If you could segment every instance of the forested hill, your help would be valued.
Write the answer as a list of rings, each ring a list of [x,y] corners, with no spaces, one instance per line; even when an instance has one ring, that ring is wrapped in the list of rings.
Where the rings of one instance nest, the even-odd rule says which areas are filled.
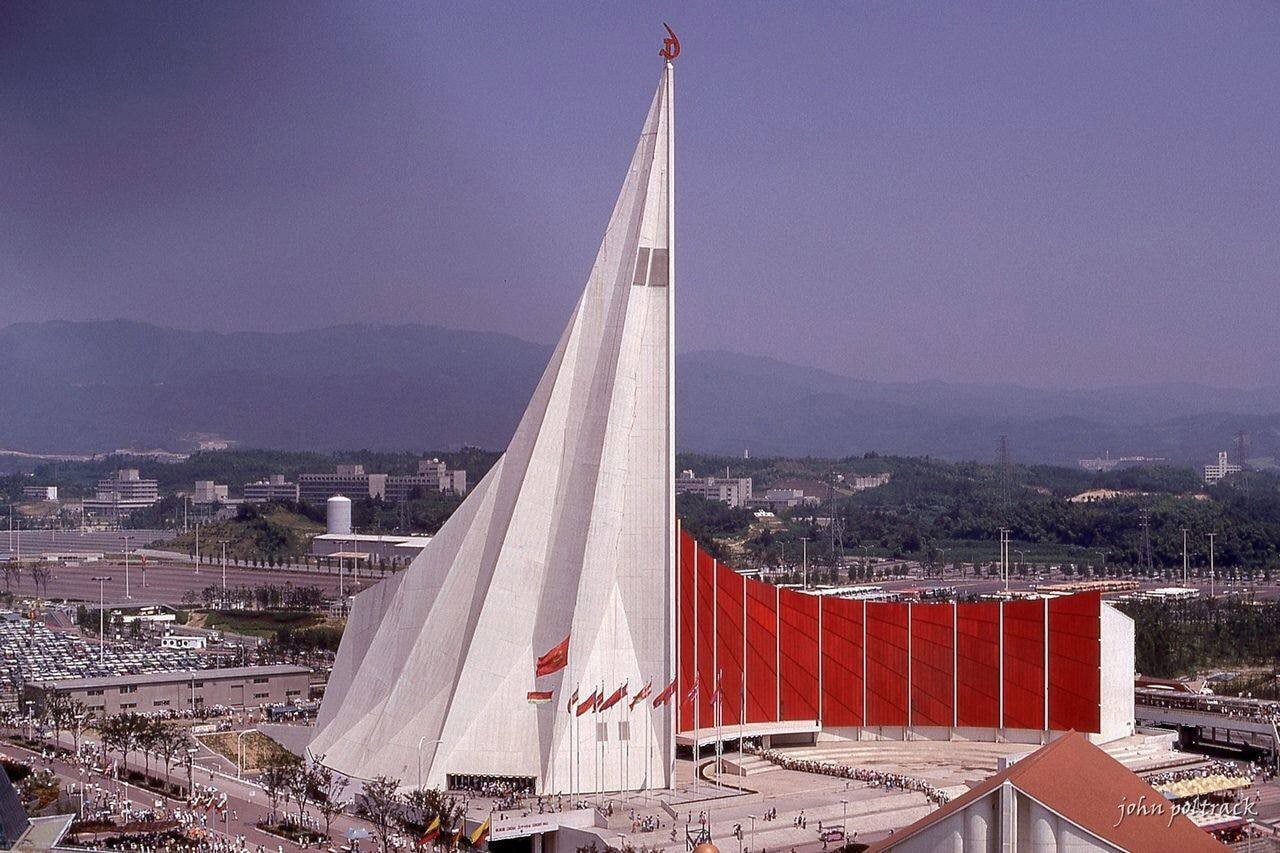
[[[109,451],[120,448],[187,450],[211,435],[248,447],[327,451],[355,447],[396,451],[424,447],[504,447],[549,357],[550,347],[505,335],[419,325],[375,326],[349,325],[299,332],[225,334],[183,331],[129,321],[22,323],[0,328],[0,449],[56,453]],[[1161,385],[1076,391],[1038,390],[1009,385],[874,382],[750,355],[719,352],[685,352],[677,358],[677,441],[683,449],[732,454],[837,456],[875,452],[981,460],[993,458],[998,435],[1007,435],[1016,460],[1065,464],[1105,453],[1163,457],[1176,464],[1202,464],[1230,445],[1237,430],[1252,434],[1254,457],[1280,457],[1280,386],[1244,391],[1185,385]],[[877,374],[878,365],[851,365],[849,373]]]

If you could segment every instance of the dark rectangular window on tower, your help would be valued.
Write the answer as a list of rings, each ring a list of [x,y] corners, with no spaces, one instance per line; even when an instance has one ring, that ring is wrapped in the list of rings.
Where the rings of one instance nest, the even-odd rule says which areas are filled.
[[[666,287],[668,283],[668,251],[664,248],[655,248],[652,252],[652,264],[649,279],[649,287]]]
[[[638,254],[633,282],[633,286],[644,286],[647,282],[650,250],[648,247],[640,247]]]

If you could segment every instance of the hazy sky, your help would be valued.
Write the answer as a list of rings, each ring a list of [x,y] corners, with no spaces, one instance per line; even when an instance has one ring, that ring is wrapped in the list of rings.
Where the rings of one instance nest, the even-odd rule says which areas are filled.
[[[756,352],[872,379],[1006,381],[1051,387],[1184,380],[1243,386],[1277,381],[1280,347],[1280,6],[1272,2],[753,4],[280,3],[8,3],[0,4],[0,321],[129,317],[197,329],[306,328],[347,321],[427,323],[502,331],[547,343],[557,337],[587,273],[660,70],[661,19],[668,18],[684,44],[677,71],[679,346]]]

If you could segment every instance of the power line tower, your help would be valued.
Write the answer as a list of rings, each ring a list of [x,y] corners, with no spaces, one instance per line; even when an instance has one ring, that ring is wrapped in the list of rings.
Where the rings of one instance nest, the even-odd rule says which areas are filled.
[[[1148,576],[1153,575],[1153,561],[1150,534],[1150,509],[1144,508],[1139,511],[1139,524],[1141,532],[1141,542],[1139,560],[1139,571]]]
[[[1243,430],[1236,432],[1235,440],[1236,452],[1236,463],[1240,465],[1241,469],[1238,479],[1241,490],[1247,492],[1248,488],[1248,481],[1246,463],[1248,457],[1249,445],[1249,433]]]

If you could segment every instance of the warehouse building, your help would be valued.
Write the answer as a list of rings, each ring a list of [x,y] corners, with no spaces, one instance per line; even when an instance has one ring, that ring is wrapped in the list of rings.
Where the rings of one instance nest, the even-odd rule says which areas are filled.
[[[270,665],[80,678],[26,684],[23,690],[23,699],[42,709],[53,695],[67,696],[84,704],[91,714],[110,715],[131,711],[141,713],[171,710],[178,711],[218,706],[241,708],[254,708],[290,702],[303,702],[309,698],[310,668],[293,665]]]

